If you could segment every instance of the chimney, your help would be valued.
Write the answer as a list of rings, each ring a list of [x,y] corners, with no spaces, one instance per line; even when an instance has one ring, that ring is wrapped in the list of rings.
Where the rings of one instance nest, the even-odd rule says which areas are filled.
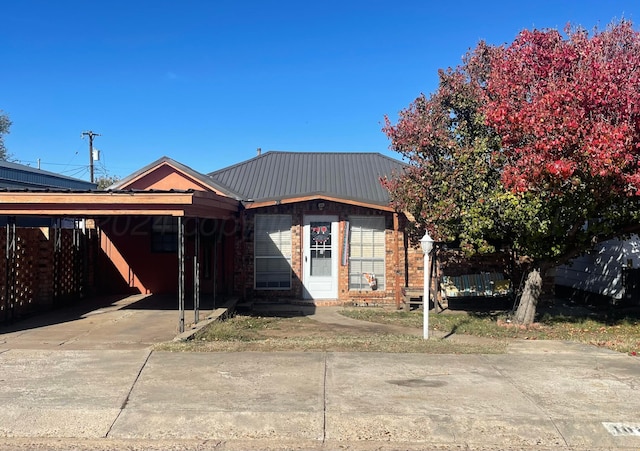
[[[257,156],[260,156],[261,154],[261,149],[259,146],[257,149]]]

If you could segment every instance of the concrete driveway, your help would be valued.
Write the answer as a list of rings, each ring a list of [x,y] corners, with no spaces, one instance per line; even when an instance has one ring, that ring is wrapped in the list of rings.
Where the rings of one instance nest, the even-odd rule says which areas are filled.
[[[513,341],[505,355],[455,355],[316,352],[175,353],[150,350],[151,343],[172,339],[179,319],[170,296],[164,303],[141,295],[79,309],[53,312],[0,331],[0,450],[206,450],[414,450],[640,450],[640,359],[587,345],[550,341]]]
[[[72,307],[45,312],[13,324],[0,326],[0,347],[18,349],[144,349],[156,343],[171,340],[178,332],[178,322],[177,297],[169,295],[134,295],[118,297],[89,299],[79,302]],[[195,321],[193,311],[187,311],[185,315],[187,323]]]
[[[636,395],[640,382],[640,361],[636,358],[592,347],[556,342],[521,343],[505,355],[456,355],[298,352],[290,353],[176,353],[145,350],[78,350],[0,349],[0,450],[45,450],[236,450],[493,450],[636,450],[640,448],[640,398]]]

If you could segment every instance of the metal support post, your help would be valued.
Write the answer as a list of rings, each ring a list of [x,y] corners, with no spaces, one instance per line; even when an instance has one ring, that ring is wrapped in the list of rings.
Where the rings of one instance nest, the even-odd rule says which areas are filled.
[[[194,294],[193,293],[194,301],[194,322],[197,324],[199,320],[200,300],[200,264],[199,260],[200,256],[200,229],[199,218],[195,218],[195,227],[194,260],[193,279],[194,288],[193,286]]]
[[[5,275],[5,297],[4,308],[5,312],[4,319],[6,323],[13,317],[16,298],[15,290],[16,286],[15,280],[16,250],[17,241],[16,236],[16,232],[15,217],[8,217],[7,220],[6,230]]]
[[[178,264],[179,268],[178,283],[178,296],[179,318],[179,332],[183,333],[185,329],[185,275],[185,261],[184,238],[184,222],[182,217],[178,217]]]

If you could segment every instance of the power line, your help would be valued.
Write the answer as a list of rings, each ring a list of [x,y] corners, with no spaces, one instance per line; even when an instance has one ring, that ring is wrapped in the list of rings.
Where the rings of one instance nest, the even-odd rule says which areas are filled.
[[[17,159],[15,162],[27,166],[40,164],[41,165],[62,166],[69,166],[81,168],[80,167],[86,168],[87,166],[86,165],[76,164],[72,165],[68,163],[55,163],[43,161],[42,160],[38,161],[34,161]]]

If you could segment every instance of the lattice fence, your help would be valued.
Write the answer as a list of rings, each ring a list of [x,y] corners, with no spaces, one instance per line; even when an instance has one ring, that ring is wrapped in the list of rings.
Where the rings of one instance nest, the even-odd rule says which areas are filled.
[[[39,229],[16,229],[15,237],[11,232],[9,238],[9,248],[7,248],[7,234],[6,229],[0,229],[0,247],[2,254],[0,261],[0,277],[3,283],[0,293],[0,319],[10,319],[16,316],[20,316],[33,310],[38,284],[38,272],[39,244],[42,233]]]
[[[0,229],[0,282],[2,283],[0,291],[0,322],[10,320],[52,305],[65,305],[83,297],[90,291],[89,287],[93,282],[92,272],[94,257],[90,254],[95,250],[94,241],[79,230],[47,228],[15,228],[15,235],[10,225],[9,230],[5,227]]]

